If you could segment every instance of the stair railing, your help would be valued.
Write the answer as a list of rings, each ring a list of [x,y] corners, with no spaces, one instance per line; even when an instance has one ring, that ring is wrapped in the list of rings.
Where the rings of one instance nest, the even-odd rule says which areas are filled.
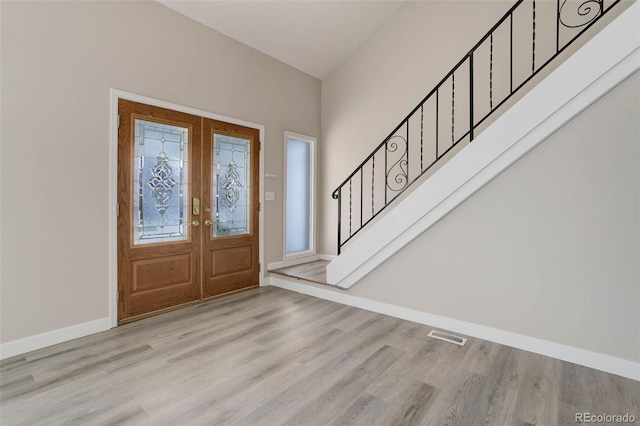
[[[557,0],[553,2],[541,0],[518,0],[507,12],[339,186],[332,194],[332,198],[338,200],[338,255],[343,247],[402,193],[463,141],[473,142],[476,130],[498,109],[621,0],[606,2],[602,0]],[[536,31],[536,25],[549,29],[549,21],[540,21],[555,15],[555,37],[550,40],[548,32]],[[498,58],[495,48],[507,45],[508,58]],[[516,57],[514,52],[527,52],[527,63],[523,65],[522,56]],[[493,74],[508,78],[508,83],[501,79],[501,91]],[[515,34],[514,26],[524,27],[528,37],[522,37],[523,31]],[[555,9],[549,13],[549,5]],[[488,74],[488,81],[482,78]]]

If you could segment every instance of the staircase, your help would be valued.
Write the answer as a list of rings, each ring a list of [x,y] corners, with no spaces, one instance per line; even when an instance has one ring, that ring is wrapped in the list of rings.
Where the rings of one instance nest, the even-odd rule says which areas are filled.
[[[541,9],[552,3],[533,0],[520,0],[507,12],[400,123],[333,192],[338,211],[337,248],[339,256],[327,266],[327,282],[342,288],[349,288],[378,265],[403,247],[567,121],[608,89],[586,90],[637,48],[637,3],[633,5],[606,28],[535,87],[530,83],[563,52],[620,3],[596,0],[579,3],[565,0],[553,2],[556,9],[554,25],[540,22]],[[513,35],[525,14],[530,17],[526,25],[531,32],[531,46],[517,45]],[[549,35],[535,32],[540,27],[555,27],[552,53],[540,46],[549,42]],[[516,52],[528,52],[529,71],[525,75],[514,73],[514,67],[522,69],[522,59]],[[496,49],[497,40],[509,39],[506,49]],[[494,79],[494,74],[504,74],[507,66],[508,81]],[[481,80],[484,68],[489,68],[488,81]],[[578,97],[584,98],[580,106],[570,104]],[[611,84],[622,81],[613,77]]]

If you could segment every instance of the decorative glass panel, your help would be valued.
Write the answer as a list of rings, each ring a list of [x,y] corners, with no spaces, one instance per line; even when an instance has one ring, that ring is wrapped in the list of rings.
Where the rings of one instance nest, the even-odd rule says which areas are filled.
[[[251,184],[250,173],[251,159],[250,140],[236,137],[215,134],[213,146],[213,191],[214,195],[213,204],[214,218],[213,235],[217,237],[223,236],[250,234],[250,222]]]
[[[161,242],[181,241],[188,239],[188,228],[186,224],[188,208],[188,128],[135,119],[135,130],[133,219],[134,227],[134,245]]]

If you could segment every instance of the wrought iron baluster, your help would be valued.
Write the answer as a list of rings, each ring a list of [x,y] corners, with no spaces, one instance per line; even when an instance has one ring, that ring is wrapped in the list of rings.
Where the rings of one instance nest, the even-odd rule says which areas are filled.
[[[490,105],[490,111],[493,111],[493,33],[491,33],[490,38],[490,52],[489,83],[490,95],[489,99]]]
[[[421,173],[423,170],[423,131],[424,123],[423,114],[424,104],[422,104],[421,107],[421,117],[420,138],[420,167]]]
[[[455,131],[455,73],[453,73],[452,76],[452,145],[455,144],[455,135],[454,137]]]
[[[360,168],[360,227],[364,226],[363,225],[363,176],[363,172],[364,166]]]
[[[440,89],[436,90],[436,124],[435,129],[436,135],[435,133],[436,141],[435,160],[437,161],[439,158],[438,148],[439,144],[439,90]]]
[[[409,119],[407,119],[406,124],[406,155],[407,169],[406,173],[407,177],[404,188],[408,185],[409,181],[409,130]]]
[[[349,182],[349,234],[351,237],[352,233],[352,179],[350,179]]]
[[[510,95],[513,94],[513,11],[510,15]]]
[[[372,219],[375,214],[375,206],[374,202],[375,192],[375,154],[372,158],[372,178],[371,182],[372,188],[371,208],[372,214]]]
[[[470,141],[473,141],[474,137],[474,92],[473,69],[473,51],[469,56],[469,70],[470,78],[469,82],[470,90],[470,129],[469,131]]]
[[[337,244],[337,252],[339,256],[341,253],[342,242],[341,239],[342,229],[341,231],[342,225],[342,208],[341,199],[342,187],[341,185],[337,191],[338,209],[338,221]]]
[[[385,180],[384,192],[385,200],[385,207],[388,203],[388,198],[387,194],[388,184],[388,178],[387,174],[388,170],[387,171],[388,165],[388,140],[387,140],[384,145],[384,152],[385,164],[384,168]]]
[[[532,0],[532,9],[533,13],[532,20],[533,25],[532,30],[533,31],[532,36],[532,74],[535,73],[535,59],[536,37],[536,0]]]
[[[559,52],[560,48],[559,43],[560,45],[560,0],[557,0],[557,6],[556,27],[556,54]]]

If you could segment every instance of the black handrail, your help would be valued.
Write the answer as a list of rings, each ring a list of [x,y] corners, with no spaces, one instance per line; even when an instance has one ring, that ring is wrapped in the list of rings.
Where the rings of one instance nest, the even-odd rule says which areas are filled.
[[[578,5],[574,15],[583,20],[576,23],[567,22],[565,10],[568,0],[556,0],[556,16],[555,53],[544,61],[542,65],[536,66],[536,0],[518,0],[506,13],[472,48],[341,184],[332,194],[332,198],[338,200],[338,255],[344,245],[410,186],[462,141],[466,139],[470,142],[474,139],[476,129],[518,91],[611,9],[622,0],[616,0],[606,8],[603,0],[586,0],[579,4],[572,1],[568,4]],[[531,73],[514,88],[514,13],[529,13],[528,4],[531,4]],[[493,74],[494,70],[494,35],[506,24],[507,18],[509,37],[509,93],[494,106]],[[476,121],[475,108],[477,100],[475,95],[474,56],[489,41],[489,112]],[[463,73],[464,64],[468,64],[468,80],[465,85],[469,90],[467,131],[461,135],[456,126],[456,72]],[[424,156],[425,106],[435,95],[435,159],[424,167]],[[451,144],[441,151],[441,94],[451,86]],[[412,178],[411,167],[413,163],[409,163],[409,154],[412,150],[409,128],[410,121],[419,119],[420,131],[420,155],[419,172]],[[348,217],[348,237],[342,240],[343,220],[342,192],[348,190],[349,195]],[[363,181],[371,175],[371,214],[364,215],[365,194]],[[353,223],[354,179],[361,192],[355,200],[359,205],[359,221]],[[376,171],[375,159],[384,156],[384,169]],[[384,201],[380,207],[376,206],[376,194],[380,199],[380,192],[384,192]],[[376,176],[381,174],[384,178],[382,187],[379,178],[376,185]],[[403,141],[404,151],[400,152]]]

